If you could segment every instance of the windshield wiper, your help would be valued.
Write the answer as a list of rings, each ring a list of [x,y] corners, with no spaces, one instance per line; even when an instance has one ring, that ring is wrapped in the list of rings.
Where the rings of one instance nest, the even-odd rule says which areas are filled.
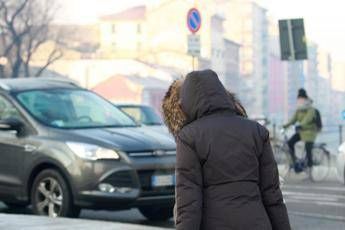
[[[156,122],[146,122],[145,125],[164,125],[162,123]]]
[[[137,127],[140,125],[106,125],[104,126],[99,127],[102,128],[122,128],[133,127]]]

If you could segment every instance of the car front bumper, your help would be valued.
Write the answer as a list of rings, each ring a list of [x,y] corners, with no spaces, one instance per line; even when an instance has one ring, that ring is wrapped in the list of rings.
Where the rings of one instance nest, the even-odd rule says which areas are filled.
[[[112,194],[95,191],[85,191],[79,198],[76,203],[77,206],[84,208],[91,209],[114,210],[123,210],[137,207],[146,206],[174,206],[175,198],[173,194],[167,195],[163,195],[142,197],[138,196],[139,197],[130,197],[130,195],[122,196],[124,195]]]
[[[152,205],[173,206],[174,202],[174,184],[166,186],[159,186],[157,187],[152,185],[152,177],[156,175],[174,175],[175,156],[166,156],[162,157],[141,157],[130,159],[130,163],[107,161],[91,162],[85,169],[84,174],[89,175],[79,180],[76,187],[77,189],[74,194],[75,198],[74,200],[76,205],[83,208],[94,209],[121,210],[136,207]],[[102,191],[99,186],[103,184],[111,185],[115,191]]]

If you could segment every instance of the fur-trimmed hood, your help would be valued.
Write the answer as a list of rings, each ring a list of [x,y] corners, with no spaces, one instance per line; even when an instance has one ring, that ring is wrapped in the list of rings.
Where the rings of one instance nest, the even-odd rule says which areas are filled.
[[[169,88],[163,100],[162,107],[163,115],[165,123],[172,134],[176,136],[177,134],[187,122],[187,118],[181,108],[180,101],[180,95],[181,87],[183,83],[183,79],[177,80],[172,83]],[[234,105],[234,109],[237,115],[244,116],[242,117],[247,117],[246,111],[237,98],[232,92],[226,91],[230,101]]]
[[[180,102],[180,89],[183,82],[182,80],[175,80],[170,86],[163,100],[162,104],[162,108],[164,121],[168,128],[171,134],[172,133],[175,137],[181,128],[182,128],[186,121],[186,117],[182,110],[181,111]]]

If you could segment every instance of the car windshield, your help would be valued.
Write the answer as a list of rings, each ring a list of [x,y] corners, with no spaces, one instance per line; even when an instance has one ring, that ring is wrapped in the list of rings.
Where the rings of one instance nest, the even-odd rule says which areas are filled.
[[[163,123],[161,117],[155,112],[153,108],[146,106],[120,106],[120,109],[124,112],[130,116],[137,122],[141,124],[148,125],[162,125]]]
[[[29,113],[40,122],[52,127],[69,129],[76,128],[118,127],[123,127],[136,126],[135,122],[125,114],[110,103],[99,96],[89,91],[72,89],[51,89],[47,90],[38,90],[22,92],[17,94],[16,97]]]

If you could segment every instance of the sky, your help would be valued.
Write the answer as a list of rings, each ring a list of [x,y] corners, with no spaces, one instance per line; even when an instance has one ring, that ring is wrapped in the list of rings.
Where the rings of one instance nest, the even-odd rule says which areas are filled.
[[[333,58],[337,61],[345,62],[345,2],[342,0],[255,0],[268,9],[268,14],[272,16],[276,19],[287,18],[303,17],[305,21],[306,32],[308,40],[315,41],[323,49],[331,52]],[[58,18],[57,22],[77,23],[79,24],[92,23],[96,21],[98,16],[106,14],[116,13],[129,7],[136,5],[160,0],[58,0],[61,5],[61,9]]]

